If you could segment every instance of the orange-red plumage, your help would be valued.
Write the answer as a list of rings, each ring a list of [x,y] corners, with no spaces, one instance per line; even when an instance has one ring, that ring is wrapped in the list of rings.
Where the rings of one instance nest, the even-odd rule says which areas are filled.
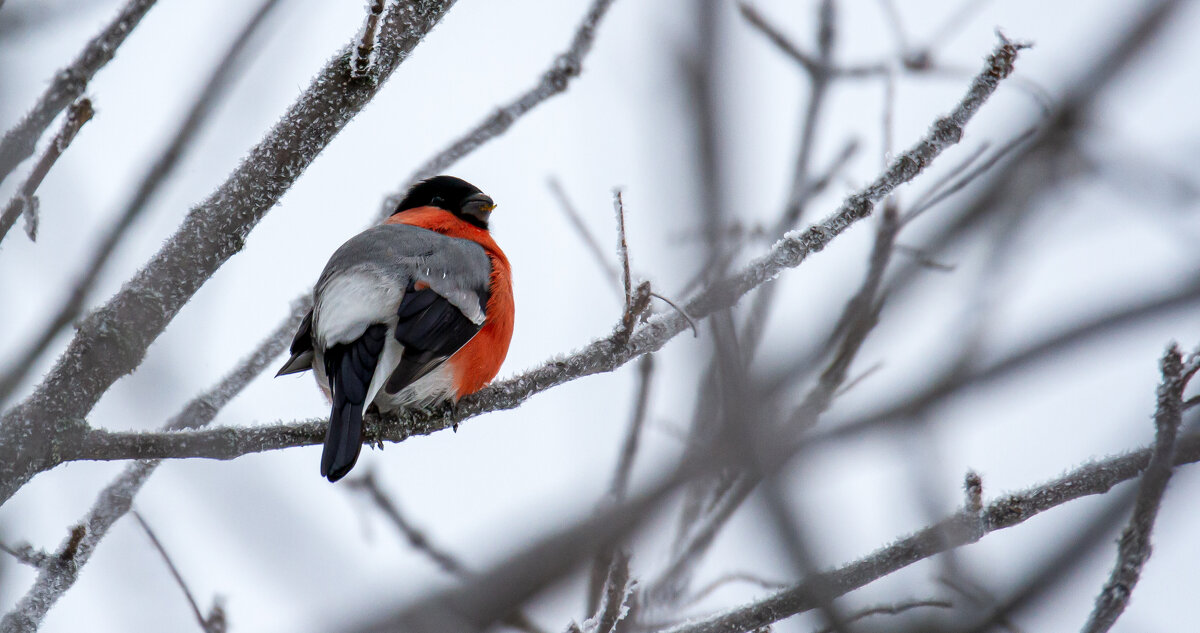
[[[447,236],[472,241],[483,247],[491,263],[489,295],[485,310],[485,322],[477,334],[446,361],[453,369],[457,399],[479,390],[497,375],[506,356],[514,328],[515,308],[511,282],[511,267],[506,257],[487,230],[477,227],[438,207],[424,206],[397,213],[386,220],[384,224],[405,224],[431,230]]]

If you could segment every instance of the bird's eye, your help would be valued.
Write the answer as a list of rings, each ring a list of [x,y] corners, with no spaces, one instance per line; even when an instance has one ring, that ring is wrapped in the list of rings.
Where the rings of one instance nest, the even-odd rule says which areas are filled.
[[[435,206],[436,206],[444,202],[443,198],[439,196],[434,196],[430,201],[430,205]]]

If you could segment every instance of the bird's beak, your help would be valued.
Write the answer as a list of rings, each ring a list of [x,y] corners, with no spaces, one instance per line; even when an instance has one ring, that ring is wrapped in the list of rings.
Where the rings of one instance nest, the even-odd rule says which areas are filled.
[[[497,206],[489,196],[479,193],[467,197],[463,202],[462,209],[462,214],[475,218],[486,226],[490,214]]]

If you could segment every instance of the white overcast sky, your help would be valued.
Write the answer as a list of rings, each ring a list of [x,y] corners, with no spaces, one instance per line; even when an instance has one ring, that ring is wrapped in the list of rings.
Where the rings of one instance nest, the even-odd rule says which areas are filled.
[[[620,303],[560,212],[545,180],[557,175],[604,245],[614,243],[610,191],[624,187],[634,272],[671,292],[693,274],[697,243],[679,239],[697,225],[697,196],[688,172],[694,151],[683,120],[678,55],[694,45],[690,0],[617,0],[576,83],[449,172],[473,182],[498,201],[492,230],[514,265],[518,319],[504,377],[609,333]],[[364,111],[351,122],[154,344],[141,368],[111,389],[89,418],[93,425],[117,429],[153,429],[237,362],[286,314],[290,300],[309,289],[332,250],[374,218],[380,203],[422,162],[500,104],[532,85],[567,41],[590,0],[460,0]],[[232,462],[188,461],[163,466],[136,501],[204,604],[222,594],[234,632],[332,631],[374,607],[399,604],[451,581],[408,547],[362,499],[318,477],[318,447],[243,457]],[[413,521],[479,569],[561,520],[584,515],[606,487],[630,410],[634,371],[629,367],[555,388],[518,409],[471,420],[460,429],[364,452],[357,469],[373,468]],[[98,112],[42,185],[39,242],[10,234],[0,253],[0,368],[60,300],[86,257],[257,2],[161,0],[87,90]],[[1200,343],[1200,321],[1181,313],[941,408],[933,505],[952,512],[967,467],[983,473],[988,496],[1038,483],[1090,458],[1149,442],[1157,360],[1167,340]],[[1118,185],[1057,196],[1019,246],[1030,252],[999,279],[1005,303],[994,319],[1000,342],[1026,341],[1146,288],[1166,287],[1200,262],[1194,200],[1174,233],[1139,221],[1138,193]],[[92,305],[106,298],[168,238],[189,208],[216,187],[361,23],[361,1],[285,0],[268,27],[271,32],[172,180],[107,269]],[[773,219],[784,199],[806,83],[798,71],[739,18],[731,1],[721,26],[726,205],[747,222]],[[912,488],[912,461],[933,450],[883,438],[821,456],[796,469],[795,497],[827,566],[855,559],[928,522]],[[1134,164],[1164,164],[1195,176],[1200,150],[1196,60],[1200,12],[1193,3],[1099,107],[1094,151],[1121,146]],[[995,43],[994,28],[1037,44],[1018,61],[1018,77],[1055,97],[1138,9],[1138,0],[1061,1],[993,1],[937,48],[937,60],[973,74]],[[134,521],[121,521],[42,628],[46,632],[196,630],[187,605]],[[115,0],[8,0],[0,11],[59,12],[0,40],[0,129],[9,127],[121,4]],[[1150,563],[1119,630],[1188,630],[1200,581],[1196,476],[1186,469],[1171,483]],[[781,363],[795,340],[830,318],[862,271],[871,230],[859,227],[797,271],[787,273],[763,363]],[[0,509],[0,540],[53,549],[123,463],[74,463],[37,477]],[[820,215],[879,170],[881,85],[868,82],[836,87],[816,149],[817,165],[826,164],[851,135],[865,144],[846,174],[815,206]],[[940,329],[961,315],[960,292],[979,263],[964,253],[959,272],[942,278],[940,310],[887,314],[882,328],[911,333],[904,348],[865,347],[859,370],[883,359],[876,396],[900,387],[913,364],[946,353]],[[670,429],[687,422],[706,343],[682,335],[662,352],[639,477],[665,466],[681,447]],[[1098,504],[1082,501],[964,549],[962,559],[1000,580],[1019,577]],[[219,415],[218,424],[250,424],[324,416],[328,408],[309,378],[263,376]],[[970,75],[900,81],[895,116],[897,146],[906,147],[961,96]],[[775,542],[757,537],[753,508],[733,523],[701,575],[756,568],[769,578],[788,574]],[[1029,631],[1078,629],[1113,559],[1106,548],[1024,624]],[[842,0],[837,55],[846,62],[878,60],[895,44],[874,0]],[[1037,102],[1009,82],[986,107],[946,164],[985,142],[998,143],[1038,115]],[[812,46],[814,1],[758,0],[755,5],[801,43]],[[960,0],[897,0],[911,39],[923,43]],[[932,592],[935,567],[919,566],[866,590],[860,601]],[[541,604],[537,619],[551,631],[584,614],[577,584]],[[32,572],[7,563],[0,574],[0,610],[7,611],[31,582]],[[757,595],[751,588],[717,594],[713,607]],[[778,631],[809,630],[813,622],[794,618]],[[54,359],[49,354],[24,388],[26,393]]]

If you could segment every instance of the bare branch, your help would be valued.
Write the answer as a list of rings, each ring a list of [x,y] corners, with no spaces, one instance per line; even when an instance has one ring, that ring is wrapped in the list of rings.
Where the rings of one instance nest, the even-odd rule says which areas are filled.
[[[368,471],[364,476],[348,481],[349,487],[362,492],[368,496],[372,502],[391,522],[413,548],[427,557],[448,574],[458,577],[467,577],[471,574],[464,565],[454,556],[432,543],[424,533],[406,520],[395,503],[379,486],[374,471]]]
[[[1158,389],[1158,407],[1155,415],[1156,437],[1153,453],[1141,478],[1133,515],[1119,542],[1118,559],[1083,629],[1087,633],[1102,633],[1108,631],[1125,609],[1144,565],[1151,553],[1150,538],[1166,487],[1173,471],[1176,442],[1182,419],[1183,392],[1188,382],[1200,366],[1200,351],[1192,355],[1185,364],[1182,355],[1173,344],[1162,358],[1161,367],[1163,379]]]
[[[6,633],[35,631],[46,614],[63,594],[74,585],[80,571],[114,523],[131,509],[133,498],[161,462],[154,460],[139,460],[128,465],[120,476],[103,489],[79,525],[87,527],[86,535],[82,533],[69,559],[72,564],[44,566],[33,585],[10,612],[0,620],[0,629]],[[206,426],[226,404],[231,400],[286,348],[288,333],[293,332],[307,309],[307,304],[300,302],[294,309],[290,319],[281,323],[274,334],[268,338],[215,386],[192,400],[163,426],[166,431]],[[209,622],[221,616],[219,607],[215,604]]]
[[[9,130],[0,141],[0,183],[4,180],[20,162],[32,155],[37,141],[60,111],[83,95],[90,80],[100,68],[112,59],[118,48],[146,14],[155,4],[155,0],[130,0],[110,23],[95,37],[91,39],[71,64],[58,72],[38,101],[16,126]]]
[[[634,582],[630,575],[630,554],[623,550],[617,550],[613,554],[597,612],[585,625],[585,631],[597,633],[614,633],[619,622],[626,617],[628,611],[627,607],[633,588]]]
[[[473,575],[456,557],[431,542],[423,532],[411,524],[399,510],[398,506],[379,486],[374,471],[370,471],[361,478],[348,481],[350,487],[367,494],[375,505],[392,523],[414,549],[428,557],[445,572],[460,579],[469,579]],[[540,629],[523,612],[515,611],[504,618],[505,622],[516,629],[528,633],[541,633]]]
[[[130,510],[132,515],[144,531],[164,561],[177,584],[183,592],[202,630],[211,633],[209,624],[178,569],[170,557],[165,548],[144,518],[135,510]]]
[[[632,415],[610,487],[610,494],[617,500],[623,499],[626,494],[634,460],[637,452],[642,429],[648,412],[649,397],[654,367],[653,355],[647,354],[641,358],[638,364],[638,386]]]
[[[583,61],[591,50],[597,28],[615,0],[594,0],[585,17],[578,27],[567,50],[560,54],[535,86],[485,119],[469,132],[461,137],[449,147],[419,167],[400,190],[387,199],[381,212],[381,218],[389,215],[412,183],[438,174],[481,145],[506,132],[519,119],[544,101],[565,91],[571,80],[582,72]]]
[[[614,283],[614,287],[620,292],[620,287],[617,281],[621,275],[614,267],[592,233],[588,228],[582,216],[571,201],[557,178],[551,177],[548,181],[548,185],[554,195],[558,200],[561,208],[583,243],[587,248],[593,259],[608,280]]]
[[[627,329],[633,329],[633,296],[632,277],[630,269],[628,246],[626,238],[624,205],[621,190],[618,188],[613,190],[613,202],[617,223],[617,254],[622,266],[622,280],[624,295],[625,313],[624,324]]]
[[[888,605],[881,605],[868,608],[847,616],[845,622],[852,622],[876,615],[897,615],[918,608],[934,608],[951,609],[954,605],[948,600],[916,600]],[[825,627],[816,633],[833,633],[834,629]]]
[[[1196,277],[1172,292],[1152,297],[1092,318],[1021,348],[986,366],[965,370],[953,365],[908,397],[862,415],[833,429],[812,435],[805,439],[808,450],[844,438],[882,427],[886,421],[902,417],[911,417],[929,409],[946,400],[967,386],[978,387],[1011,375],[1049,356],[1111,332],[1159,315],[1167,311],[1179,309],[1200,302],[1200,277]]]
[[[757,586],[761,588],[773,591],[778,591],[788,587],[787,583],[767,580],[750,573],[742,573],[725,574],[696,590],[681,603],[682,606],[691,606],[699,603],[718,589],[733,583],[745,583]]]
[[[91,119],[94,113],[91,101],[83,97],[71,106],[60,130],[51,142],[27,179],[7,205],[0,217],[0,241],[2,241],[18,217],[22,215],[26,215],[27,232],[31,240],[36,240],[36,235],[38,200],[35,195],[37,190],[53,165],[69,145],[84,124]],[[5,395],[0,391],[0,402]]]
[[[370,81],[351,78],[347,64],[352,42],[326,65],[294,105],[221,186],[208,199],[193,209],[172,238],[120,291],[82,323],[70,345],[33,394],[0,420],[0,503],[7,500],[29,478],[54,460],[54,445],[88,432],[84,418],[111,383],[138,367],[148,347],[198,289],[220,265],[242,248],[247,235],[331,140],[376,93],[383,82],[453,4],[455,0],[430,0],[416,4],[400,2],[390,7],[381,26],[378,55]]]
[[[814,608],[818,602],[812,598],[814,586],[841,596],[918,561],[948,550],[976,542],[988,533],[1015,526],[1040,513],[1081,497],[1105,493],[1118,483],[1137,477],[1149,464],[1153,449],[1146,448],[1132,453],[1095,462],[1080,467],[1046,484],[1007,495],[984,508],[982,522],[972,513],[958,513],[859,560],[821,574],[758,602],[711,617],[669,629],[669,633],[719,633],[729,631],[749,631]],[[1179,439],[1174,464],[1200,462],[1200,433],[1192,433]]]
[[[265,0],[236,37],[200,92],[174,137],[143,178],[136,192],[118,216],[119,220],[110,227],[70,291],[67,299],[47,322],[41,334],[31,338],[32,342],[11,365],[0,381],[0,402],[4,402],[33,368],[57,336],[81,315],[86,300],[104,267],[133,224],[148,207],[149,202],[172,173],[226,90],[232,83],[256,32],[266,23],[266,18],[280,0]]]
[[[51,555],[43,551],[38,549],[27,543],[23,543],[13,547],[0,543],[0,551],[8,554],[23,564],[36,568],[40,568],[46,565],[51,559]]]
[[[638,449],[648,409],[650,388],[654,367],[654,357],[650,353],[641,357],[638,364],[638,383],[632,415],[618,459],[609,491],[610,499],[604,503],[624,501],[627,493],[634,460]],[[606,580],[609,576],[616,552],[615,547],[604,547],[596,556],[592,566],[588,592],[588,612],[595,612],[599,609]]]

